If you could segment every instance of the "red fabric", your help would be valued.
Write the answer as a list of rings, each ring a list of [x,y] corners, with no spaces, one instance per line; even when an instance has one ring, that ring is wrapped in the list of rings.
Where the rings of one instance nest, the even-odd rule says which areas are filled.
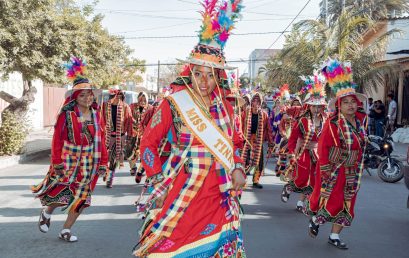
[[[61,156],[62,152],[62,149],[64,145],[64,140],[69,142],[68,133],[68,126],[70,126],[66,124],[66,114],[70,115],[72,119],[73,123],[72,128],[74,139],[74,144],[79,145],[81,144],[86,145],[93,144],[87,141],[86,137],[81,137],[81,126],[76,115],[74,111],[69,111],[63,112],[58,116],[57,122],[54,127],[54,131],[52,143],[51,154],[51,160],[53,165],[61,164],[63,161]],[[102,120],[99,112],[96,114],[99,118],[100,124],[99,126],[102,131],[102,137],[101,141],[102,147],[101,154],[102,156],[100,165],[106,166],[108,161],[108,157],[107,152],[105,145],[105,125],[103,119]],[[91,136],[94,136],[95,132],[93,125],[90,129]]]
[[[152,119],[149,123],[145,131],[141,141],[140,150],[141,160],[142,164],[146,171],[148,178],[156,174],[161,172],[162,168],[162,162],[159,162],[159,147],[162,139],[167,137],[168,132],[170,131],[174,140],[177,140],[176,136],[176,132],[173,125],[172,115],[170,107],[169,102],[165,100],[166,101],[162,101],[155,113],[161,111],[161,122],[152,129],[150,125],[152,121]],[[241,139],[239,134],[234,130],[232,141],[234,145],[234,163],[242,163],[240,156],[236,155],[236,151],[240,146]],[[143,157],[144,153],[147,148],[153,153],[154,161],[152,167],[147,164]],[[229,102],[225,101],[224,104],[229,114],[233,114],[233,108]],[[181,88],[179,89],[184,89],[185,87]],[[196,144],[198,144],[195,139]]]
[[[129,105],[124,102],[121,103],[123,103],[123,107],[122,112],[124,112],[123,116],[122,125],[122,133],[126,133],[129,136],[134,135],[133,124],[133,119],[131,110],[129,106]],[[111,119],[112,118],[107,118],[107,107],[108,107],[107,103],[103,103],[102,108],[102,117],[104,118],[104,122],[105,126],[108,120],[109,122]]]
[[[138,126],[141,133],[143,134],[144,131],[153,115],[155,111],[155,108],[151,105],[148,104],[147,109],[143,115],[141,122]],[[137,115],[136,115],[139,111],[139,107],[138,103],[133,103],[129,105],[134,121],[135,122]],[[136,133],[136,130],[135,132],[132,133]],[[135,136],[137,135],[132,135]]]
[[[294,184],[299,188],[303,188],[309,185],[314,188],[315,178],[315,170],[316,164],[312,163],[312,158],[309,150],[306,148],[297,160],[297,167],[293,171]],[[304,128],[308,130],[308,120],[306,117],[302,117],[300,120],[295,122],[290,136],[288,140],[288,150],[289,154],[294,154],[297,145],[297,141],[299,140],[303,141],[305,138],[300,128],[300,124],[302,124]],[[317,142],[318,140],[316,134],[314,134],[310,142]],[[302,148],[302,146],[299,147]]]
[[[178,225],[174,230],[168,240],[173,242],[174,245],[164,250],[158,249],[154,250],[155,253],[168,252],[172,252],[183,246],[209,236],[206,234],[201,234],[209,224],[214,224],[215,228],[210,234],[221,231],[222,226],[228,222],[225,216],[227,211],[225,207],[221,207],[222,196],[219,187],[219,180],[215,168],[214,162],[202,186],[190,203],[186,211],[178,223]],[[169,102],[165,100],[161,103],[156,112],[161,111],[161,122],[153,128],[150,127],[150,122],[142,138],[141,145],[141,162],[146,171],[148,177],[149,177],[161,172],[162,168],[163,157],[159,157],[158,148],[163,138],[167,138],[168,132],[170,132],[174,141],[177,141]],[[165,200],[158,219],[162,217],[179,194],[185,183],[188,176],[183,165],[181,170],[178,174],[169,193]],[[235,154],[238,147],[237,143],[241,142],[235,129],[233,131],[234,155],[234,161],[238,163],[242,163],[241,158]],[[153,166],[150,166],[143,157],[143,153],[148,149],[153,153]],[[229,103],[224,104],[230,115],[233,114],[233,109]],[[196,146],[201,144],[196,138],[191,145]]]
[[[335,145],[337,146],[341,146],[340,140],[338,134],[338,129],[336,125],[330,122],[332,119],[328,119],[324,125],[318,144],[318,156],[319,158],[317,166],[315,181],[316,185],[320,186],[322,181],[321,177],[327,175],[321,175],[320,166],[329,164],[329,152],[331,147]],[[337,181],[327,202],[326,207],[327,211],[332,215],[330,216],[335,216],[344,209],[344,188],[346,179],[345,176],[345,170],[344,166],[340,166],[339,173]],[[321,187],[315,187],[313,192],[310,198],[310,207],[312,211],[317,211],[319,207],[320,195],[321,191]],[[353,143],[351,147],[352,150],[359,150],[359,156],[363,155],[362,154],[362,150],[359,144],[358,138],[353,134],[354,138]],[[354,217],[354,207],[356,199],[356,194],[351,201],[351,205],[350,212],[352,217]],[[331,129],[334,134],[334,137],[332,136]]]

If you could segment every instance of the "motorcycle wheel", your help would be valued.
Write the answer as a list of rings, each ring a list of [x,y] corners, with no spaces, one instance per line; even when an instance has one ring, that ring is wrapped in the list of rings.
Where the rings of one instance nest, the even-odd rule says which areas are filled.
[[[391,158],[390,160],[391,166],[390,170],[389,168],[388,170],[388,160],[386,159],[379,164],[378,169],[378,176],[384,181],[390,183],[394,183],[400,181],[403,177],[404,176],[403,169],[403,165],[400,161],[393,158]]]

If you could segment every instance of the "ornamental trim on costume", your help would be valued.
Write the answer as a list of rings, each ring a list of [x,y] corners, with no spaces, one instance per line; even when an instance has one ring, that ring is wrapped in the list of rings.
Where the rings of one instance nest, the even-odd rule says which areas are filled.
[[[152,128],[156,127],[160,122],[161,124],[162,110],[158,110],[154,115],[152,118],[152,121],[150,127]]]
[[[205,228],[200,234],[201,235],[207,235],[211,233],[216,228],[216,224],[208,224]]]
[[[152,168],[153,168],[154,160],[154,156],[152,152],[149,148],[146,148],[143,155],[143,159],[146,164]]]

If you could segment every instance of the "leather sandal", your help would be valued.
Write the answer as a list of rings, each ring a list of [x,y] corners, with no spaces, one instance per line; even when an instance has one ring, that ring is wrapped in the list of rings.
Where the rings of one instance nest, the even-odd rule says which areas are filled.
[[[59,234],[59,239],[63,240],[67,242],[77,242],[78,240],[79,239],[75,236],[71,234],[70,230],[62,230]],[[65,231],[64,233],[62,232]]]
[[[312,238],[316,238],[318,234],[319,230],[319,224],[315,224],[312,219],[310,219],[309,224],[309,234]]]
[[[329,236],[328,243],[330,244],[338,248],[338,249],[347,250],[348,248],[347,244],[343,242],[339,239],[333,239],[330,237]]]
[[[38,225],[39,230],[43,233],[47,233],[49,229],[50,225],[50,218],[47,219],[44,214],[45,210],[46,209],[42,209],[40,215]]]

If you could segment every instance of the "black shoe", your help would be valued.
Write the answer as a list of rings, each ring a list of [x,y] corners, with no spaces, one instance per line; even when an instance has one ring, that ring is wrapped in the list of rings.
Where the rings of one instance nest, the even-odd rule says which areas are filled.
[[[287,190],[287,185],[288,184],[284,185],[281,195],[281,201],[285,203],[287,203],[289,199],[290,195],[290,194]]]
[[[106,184],[107,189],[108,188],[112,188],[112,182],[113,184],[112,180],[108,180]]]
[[[309,234],[312,238],[316,238],[318,234],[319,230],[319,224],[315,224],[312,219],[310,219],[309,224]]]
[[[246,173],[247,176],[251,175],[249,171],[247,172]]]
[[[330,237],[329,236],[328,243],[338,248],[343,250],[347,250],[348,248],[347,244],[343,242],[339,239],[333,239]]]
[[[276,177],[280,177],[281,173],[282,172],[276,172],[275,175]]]
[[[263,187],[261,184],[257,183],[253,183],[253,188],[262,189]]]
[[[301,206],[297,205],[296,207],[296,211],[303,213],[303,206]]]
[[[130,171],[130,175],[133,176],[137,175],[136,174],[136,167],[135,169],[131,169]]]
[[[138,185],[141,181],[143,176],[143,174],[139,172],[136,174],[135,181]]]

